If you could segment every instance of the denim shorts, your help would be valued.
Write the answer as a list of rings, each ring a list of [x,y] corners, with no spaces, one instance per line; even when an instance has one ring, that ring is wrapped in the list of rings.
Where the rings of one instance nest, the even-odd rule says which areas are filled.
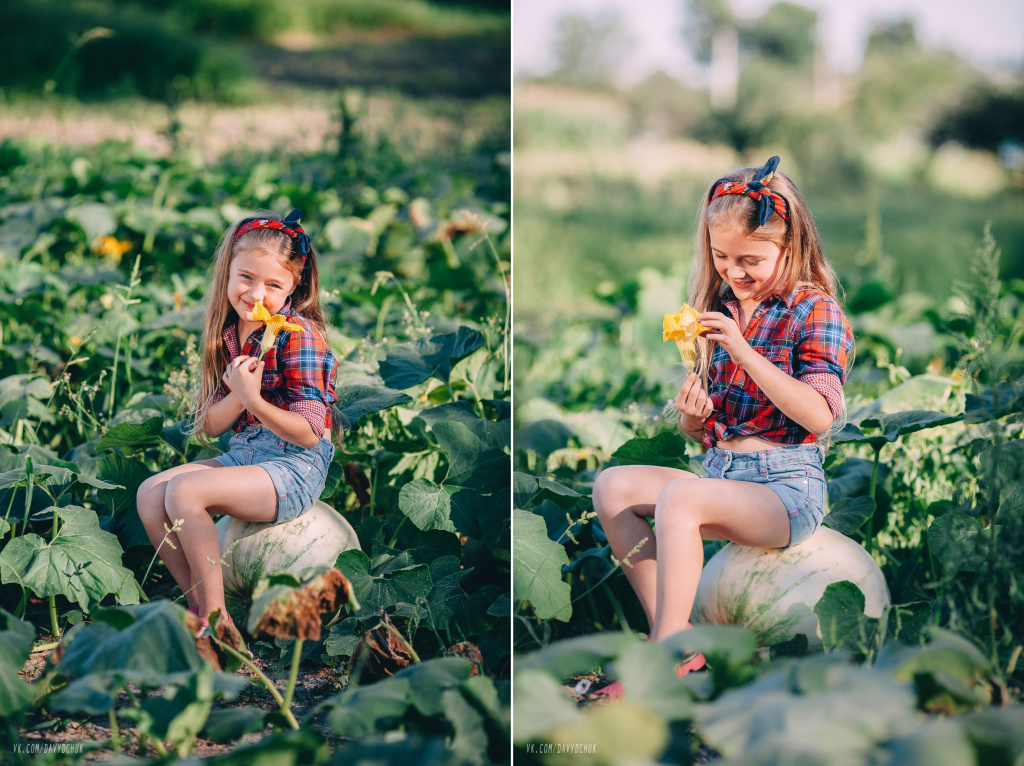
[[[328,470],[334,456],[334,447],[329,438],[321,439],[316,446],[307,449],[283,440],[267,428],[251,425],[231,438],[228,452],[213,459],[226,466],[259,465],[269,473],[277,494],[277,516],[272,523],[276,524],[292,520],[311,508],[318,499],[324,488]]]
[[[790,542],[782,550],[806,541],[821,524],[824,514],[827,488],[822,464],[824,452],[816,443],[781,447],[749,452],[740,452],[711,447],[702,463],[708,478],[721,478],[760,483],[772,489],[781,499],[788,513],[791,533]]]

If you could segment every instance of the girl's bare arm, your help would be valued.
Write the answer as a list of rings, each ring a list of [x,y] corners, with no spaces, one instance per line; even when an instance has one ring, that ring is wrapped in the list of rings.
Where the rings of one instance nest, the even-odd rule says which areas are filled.
[[[814,434],[824,434],[831,428],[834,419],[826,399],[817,391],[807,384],[781,370],[766,358],[751,349],[751,353],[746,355],[739,362],[749,376],[758,386],[773,404],[788,417]]]
[[[314,432],[308,420],[300,413],[282,409],[268,402],[261,397],[256,401],[252,402],[249,411],[260,420],[262,425],[284,440],[307,449],[314,447],[321,440]]]
[[[203,429],[208,436],[218,437],[232,427],[245,408],[241,403],[234,392],[229,392],[226,397],[210,406],[203,424]]]

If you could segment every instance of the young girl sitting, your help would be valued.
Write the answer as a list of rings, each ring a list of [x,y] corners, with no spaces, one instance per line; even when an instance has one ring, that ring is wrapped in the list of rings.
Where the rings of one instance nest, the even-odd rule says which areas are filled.
[[[211,286],[208,291],[203,342],[202,382],[191,429],[204,441],[234,428],[229,451],[222,456],[181,465],[148,478],[138,489],[137,509],[149,537],[177,584],[185,591],[189,610],[198,615],[205,628],[210,613],[225,606],[218,535],[211,515],[225,514],[247,521],[279,523],[296,518],[313,506],[323,489],[334,451],[330,436],[336,360],[326,341],[325,319],[319,301],[317,260],[295,210],[284,221],[272,214],[241,220],[226,231],[216,252]],[[282,330],[261,361],[257,361],[265,329],[258,303],[271,315],[280,314],[302,331]],[[174,520],[183,520],[179,531],[167,535],[169,543],[159,547]]]
[[[837,303],[838,279],[823,255],[816,227],[800,193],[785,175],[774,173],[780,159],[773,156],[762,169],[745,168],[713,183],[702,201],[689,301],[709,332],[697,341],[697,372],[688,374],[675,401],[680,432],[707,447],[704,480],[682,470],[652,466],[616,466],[601,472],[594,486],[593,502],[615,555],[621,559],[648,537],[623,570],[648,616],[651,642],[660,642],[687,627],[703,564],[703,540],[727,540],[750,547],[787,548],[806,540],[821,524],[826,494],[822,449],[816,441],[846,419],[842,387],[853,348],[853,332]],[[679,675],[704,666],[702,655],[685,657]],[[615,683],[603,691],[609,697],[619,696],[622,687]],[[655,537],[645,516],[655,518]]]

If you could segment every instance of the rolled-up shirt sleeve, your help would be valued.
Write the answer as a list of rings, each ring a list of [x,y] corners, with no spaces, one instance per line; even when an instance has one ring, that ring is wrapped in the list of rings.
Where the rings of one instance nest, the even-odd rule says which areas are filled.
[[[847,363],[854,345],[852,328],[837,304],[826,296],[816,296],[811,310],[801,328],[797,345],[793,375],[811,387],[825,398],[834,419],[838,419],[844,411],[844,400],[842,387],[845,382]]]
[[[330,407],[337,399],[334,386],[334,376],[337,364],[334,354],[316,329],[312,327],[304,332],[290,332],[280,352],[280,368],[288,398],[288,409],[301,415],[308,421],[316,437],[322,437],[330,425]]]

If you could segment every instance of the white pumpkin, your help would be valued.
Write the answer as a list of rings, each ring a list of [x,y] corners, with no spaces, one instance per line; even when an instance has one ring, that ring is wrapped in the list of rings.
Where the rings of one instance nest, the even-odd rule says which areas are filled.
[[[813,609],[829,584],[847,580],[857,585],[865,595],[865,615],[878,618],[890,600],[887,584],[881,570],[872,558],[858,543],[830,528],[820,527],[808,540],[788,550],[752,548],[729,543],[713,556],[703,570],[691,616],[693,624],[739,625],[750,628],[756,635],[759,646],[769,646],[789,640],[801,633],[807,637],[809,651],[822,651],[821,629]]]
[[[248,605],[254,588],[262,576],[285,570],[298,574],[306,567],[333,566],[340,552],[360,547],[355,530],[345,518],[327,504],[318,501],[310,510],[293,520],[276,525],[258,522],[247,522],[228,516],[223,517],[216,523],[222,554],[226,564],[223,571],[224,587],[229,601]],[[224,555],[233,543],[237,543],[232,551]]]

